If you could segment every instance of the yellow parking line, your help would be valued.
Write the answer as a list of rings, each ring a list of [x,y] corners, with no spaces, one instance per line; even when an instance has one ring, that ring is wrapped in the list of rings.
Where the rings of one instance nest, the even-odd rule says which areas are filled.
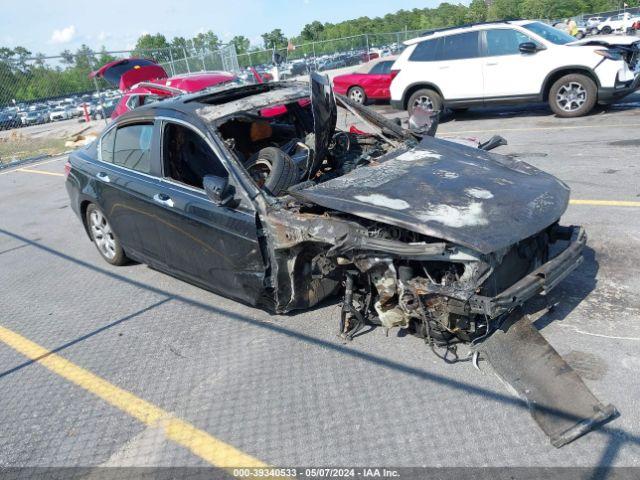
[[[573,205],[580,205],[603,206],[611,206],[634,207],[640,207],[640,201],[628,201],[606,200],[599,200],[577,199],[572,199],[568,202]]]
[[[222,468],[243,467],[263,467],[267,465],[230,445],[197,428],[189,423],[173,416],[168,412],[116,386],[20,335],[0,325],[0,341],[70,382],[84,389],[127,414],[149,426],[162,428],[166,437],[186,448],[212,465]]]
[[[57,161],[63,160],[68,156],[64,155],[63,155],[52,159],[40,162],[29,164],[29,167],[33,167],[42,165],[50,163]],[[11,173],[22,170],[19,168],[14,168],[6,171],[0,171],[0,175],[5,175]]]
[[[503,128],[499,127],[480,130],[471,130],[451,132],[438,132],[438,136],[455,136],[476,133],[499,132],[533,131],[542,131],[549,130],[568,129],[599,128],[614,127],[619,128],[636,127],[640,127],[640,124],[634,124],[628,123],[626,124],[613,124],[605,125],[601,124],[593,125],[559,125],[551,127],[512,128]]]
[[[55,172],[51,172],[40,170],[25,168],[20,168],[16,171],[31,173],[54,176],[64,176],[64,174]]]

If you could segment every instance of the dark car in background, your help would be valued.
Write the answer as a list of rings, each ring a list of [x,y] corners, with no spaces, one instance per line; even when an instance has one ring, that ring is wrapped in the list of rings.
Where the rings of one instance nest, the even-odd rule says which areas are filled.
[[[13,113],[5,111],[0,113],[0,130],[10,129],[18,127],[22,125],[21,120],[17,114],[18,113]]]

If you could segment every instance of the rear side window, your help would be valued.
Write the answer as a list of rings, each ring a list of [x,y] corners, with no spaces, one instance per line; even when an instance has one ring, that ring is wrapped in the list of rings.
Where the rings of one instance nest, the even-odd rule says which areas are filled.
[[[440,38],[421,42],[417,44],[410,56],[409,60],[412,61],[421,61],[419,62],[435,61],[437,51]]]
[[[392,66],[394,62],[392,61],[382,61],[384,62],[380,62],[373,66],[369,73],[372,74],[386,74],[390,73],[391,69],[391,65]]]
[[[151,163],[150,158],[153,130],[153,124],[139,124],[121,127],[116,130],[113,155],[113,163],[120,166],[144,173],[150,173],[151,169]]]
[[[495,56],[519,54],[519,44],[527,42],[534,42],[531,38],[524,34],[514,29],[491,29],[486,31],[487,56]]]
[[[112,128],[111,130],[102,137],[100,144],[100,157],[102,161],[106,162],[113,163],[114,142],[116,129]]]
[[[478,31],[469,32],[441,37],[441,42],[440,47],[438,50],[437,60],[440,61],[464,59],[475,58],[479,56]]]

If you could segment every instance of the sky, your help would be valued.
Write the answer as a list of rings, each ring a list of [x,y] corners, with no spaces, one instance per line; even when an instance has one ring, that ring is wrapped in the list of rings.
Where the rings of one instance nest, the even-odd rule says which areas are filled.
[[[235,35],[245,35],[254,45],[262,45],[261,34],[280,27],[286,36],[297,35],[304,25],[315,20],[334,23],[366,15],[371,17],[380,16],[403,9],[435,7],[441,0],[207,0],[103,0],[97,1],[47,0],[0,0],[4,17],[0,31],[0,46],[14,47],[20,45],[32,51],[54,56],[66,49],[75,50],[83,43],[98,51],[104,44],[108,51],[131,49],[142,33],[163,33],[169,41],[175,36],[193,37],[200,32],[211,30],[226,42]]]

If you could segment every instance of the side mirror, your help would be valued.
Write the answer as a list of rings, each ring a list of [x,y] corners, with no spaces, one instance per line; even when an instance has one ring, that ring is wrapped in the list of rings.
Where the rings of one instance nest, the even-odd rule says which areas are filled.
[[[227,178],[211,175],[206,175],[203,179],[203,187],[207,195],[215,204],[224,206],[228,204],[233,200],[232,187],[229,186]]]
[[[536,44],[532,42],[524,42],[519,45],[519,49],[521,53],[526,54],[533,54],[537,52],[538,48]]]

